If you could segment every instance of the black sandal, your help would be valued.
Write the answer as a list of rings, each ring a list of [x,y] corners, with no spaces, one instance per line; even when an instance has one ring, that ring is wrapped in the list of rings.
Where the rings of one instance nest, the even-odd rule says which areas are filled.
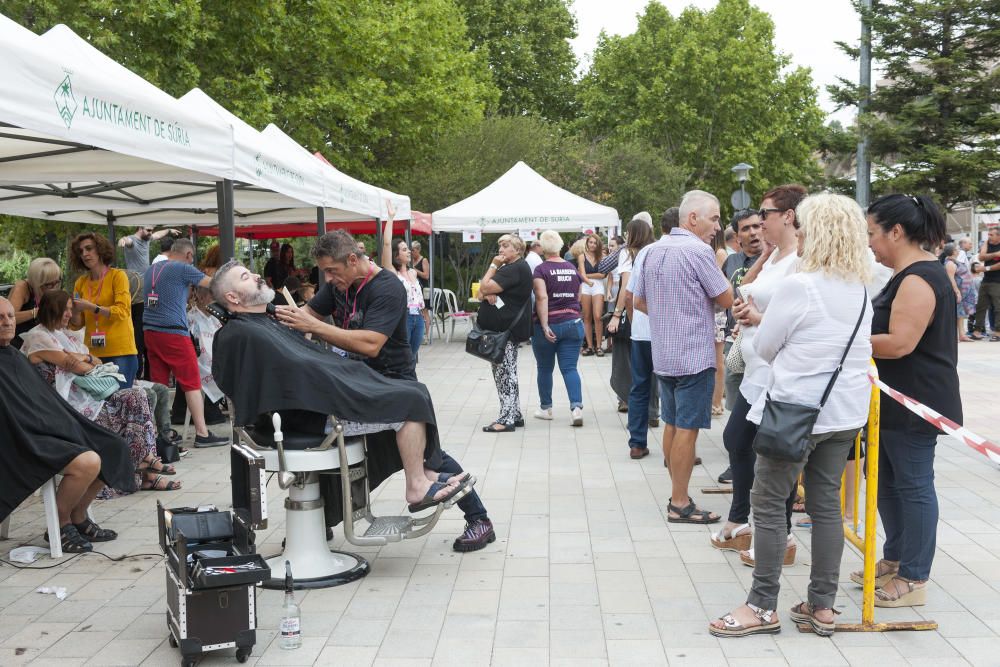
[[[594,350],[593,349],[589,347],[585,347],[581,352],[581,356],[591,356],[595,354]]]
[[[64,553],[84,553],[93,551],[93,545],[86,539],[82,536],[74,524],[70,523],[61,527],[60,532],[60,540],[62,549]],[[49,538],[47,531],[44,535],[44,539],[48,544]]]
[[[679,508],[668,502],[668,513],[673,512],[677,514],[677,517],[667,517],[668,523],[707,524],[716,523],[721,520],[721,516],[711,517],[711,512],[697,508],[692,500],[685,508]]]
[[[102,528],[88,517],[84,522],[74,524],[79,533],[91,542],[100,542],[111,541],[117,538],[117,533],[112,530]]]
[[[515,426],[509,424],[505,424],[501,422],[495,422],[491,424],[483,427],[483,431],[489,433],[494,433],[515,432]]]

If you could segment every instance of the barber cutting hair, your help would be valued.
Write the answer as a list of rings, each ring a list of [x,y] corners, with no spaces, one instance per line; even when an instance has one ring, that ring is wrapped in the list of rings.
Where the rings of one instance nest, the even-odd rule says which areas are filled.
[[[405,289],[393,273],[380,268],[359,252],[356,240],[344,230],[337,230],[319,238],[312,252],[325,282],[305,308],[277,307],[277,316],[281,322],[303,333],[309,333],[344,351],[351,357],[363,360],[370,367],[386,377],[416,380],[412,355],[408,342],[406,324],[407,302]],[[493,526],[477,493],[473,490],[457,503],[466,515],[466,529],[452,546],[457,551],[475,551],[496,540]],[[442,450],[440,467],[433,468],[437,473],[458,475],[464,472],[462,466]],[[328,324],[320,318],[331,316],[334,324]],[[394,213],[390,210],[390,222]]]

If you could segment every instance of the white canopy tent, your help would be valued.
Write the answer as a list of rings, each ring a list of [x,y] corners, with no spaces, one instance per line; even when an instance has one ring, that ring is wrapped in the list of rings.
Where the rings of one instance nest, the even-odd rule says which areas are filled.
[[[63,26],[55,26],[43,39],[0,14],[0,86],[5,92],[0,97],[0,209],[12,213],[86,207],[101,211],[121,205],[147,206],[164,201],[183,200],[191,190],[203,190],[233,176],[231,127],[217,118],[189,112],[175,99],[102,55]]]
[[[234,248],[234,217],[245,223],[316,222],[321,233],[327,220],[378,220],[385,206],[380,189],[344,175],[319,161],[274,126],[259,133],[196,89],[179,101],[112,60],[61,24],[39,37],[0,14],[0,85],[8,93],[0,97],[0,212],[51,220],[107,224],[113,237],[115,223],[135,225],[220,225],[220,241],[227,256]]]
[[[494,232],[527,229],[581,230],[589,228],[619,225],[618,212],[613,208],[598,204],[567,191],[551,183],[520,160],[502,176],[485,188],[465,199],[433,213],[433,231],[438,232],[461,232],[467,230]]]

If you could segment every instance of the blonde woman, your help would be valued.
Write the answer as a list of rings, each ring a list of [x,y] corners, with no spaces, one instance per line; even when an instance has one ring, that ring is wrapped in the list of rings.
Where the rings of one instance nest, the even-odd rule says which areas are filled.
[[[532,272],[524,257],[524,243],[517,235],[505,234],[498,241],[498,252],[480,281],[479,296],[482,301],[477,320],[482,328],[493,331],[511,331],[503,359],[499,364],[491,364],[499,400],[499,415],[491,424],[483,427],[484,431],[492,433],[510,432],[525,425],[520,403],[517,370],[517,357],[518,345],[531,337],[531,316]]]
[[[10,344],[19,350],[23,343],[21,335],[37,325],[38,307],[45,292],[57,289],[61,286],[61,271],[57,263],[49,258],[43,257],[31,260],[27,272],[27,278],[16,282],[12,289],[8,298],[15,311],[15,337]]]
[[[804,460],[792,463],[758,454],[751,502],[756,524],[754,532],[755,563],[752,587],[745,604],[709,624],[711,634],[718,636],[742,636],[780,632],[777,608],[782,561],[786,546],[786,503],[800,473],[804,473],[807,511],[813,519],[810,580],[807,600],[792,607],[790,617],[793,623],[810,625],[815,633],[828,637],[834,630],[834,608],[844,541],[840,513],[840,483],[847,456],[858,432],[867,420],[869,389],[867,373],[872,350],[871,335],[872,308],[865,286],[870,280],[871,267],[867,251],[867,225],[862,210],[851,198],[827,193],[807,197],[797,208],[804,248],[796,272],[784,278],[776,288],[753,340],[755,351],[772,370],[763,392],[754,400],[747,419],[759,425],[767,399],[818,406],[839,364],[842,368],[815,423]]]

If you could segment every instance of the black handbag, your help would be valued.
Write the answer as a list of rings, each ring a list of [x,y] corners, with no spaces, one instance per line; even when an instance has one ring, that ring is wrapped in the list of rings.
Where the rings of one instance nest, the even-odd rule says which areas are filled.
[[[529,298],[525,303],[513,321],[511,327],[504,331],[498,332],[482,329],[476,324],[467,336],[466,343],[466,352],[472,355],[488,361],[493,364],[498,364],[502,362],[507,344],[511,334],[511,328],[519,323],[531,302]]]
[[[631,335],[631,325],[627,315],[627,311],[623,310],[619,317],[619,325],[617,330],[613,334],[609,331],[608,326],[614,317],[613,311],[608,311],[602,316],[602,320],[604,327],[604,334],[605,338],[620,339],[630,339]]]
[[[838,377],[861,324],[868,302],[867,290],[865,290],[863,306],[857,322],[839,363],[826,387],[818,406],[809,406],[796,403],[776,401],[767,396],[760,424],[753,442],[754,451],[758,454],[772,459],[790,462],[800,462],[805,459],[813,429],[820,412],[827,401]]]

